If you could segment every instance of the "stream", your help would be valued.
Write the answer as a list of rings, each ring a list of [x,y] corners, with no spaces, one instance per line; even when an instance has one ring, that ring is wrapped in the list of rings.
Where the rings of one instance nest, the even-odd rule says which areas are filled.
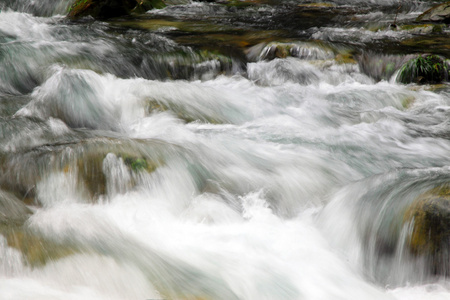
[[[197,2],[174,0],[165,8],[103,21],[88,17],[73,21],[65,17],[72,0],[0,0],[0,299],[62,299],[105,300],[188,299],[313,300],[450,299],[449,253],[433,268],[427,257],[414,255],[407,246],[411,229],[405,221],[405,212],[416,199],[428,191],[450,182],[450,84],[429,85],[401,84],[396,81],[398,68],[417,53],[429,52],[450,58],[450,28],[445,27],[437,33],[390,29],[394,19],[407,24],[438,1],[336,0],[321,5],[302,0],[273,0]]]

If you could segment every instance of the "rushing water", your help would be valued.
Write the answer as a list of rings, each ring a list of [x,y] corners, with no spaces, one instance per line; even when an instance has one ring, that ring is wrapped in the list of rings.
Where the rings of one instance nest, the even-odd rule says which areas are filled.
[[[405,208],[419,195],[436,186],[450,182],[450,86],[399,85],[395,81],[395,74],[381,71],[373,62],[386,56],[397,67],[407,59],[393,50],[386,54],[366,52],[373,45],[411,38],[411,33],[370,29],[391,22],[400,1],[334,1],[343,12],[353,11],[353,18],[315,18],[288,13],[300,4],[294,1],[263,4],[236,9],[212,3],[182,3],[146,13],[140,23],[128,18],[106,23],[87,19],[73,23],[64,18],[70,0],[2,0],[0,17],[0,208],[9,207],[11,216],[3,216],[4,235],[0,235],[0,299],[409,299],[450,299],[449,274],[436,274],[428,268],[426,260],[412,256],[404,245],[408,228],[401,225]],[[399,20],[412,20],[430,4],[412,0],[400,8]],[[292,57],[271,59],[277,46],[267,43],[278,39],[290,44]],[[338,62],[337,56],[357,50],[362,52],[359,61]],[[240,53],[235,46],[245,40],[253,41]]]

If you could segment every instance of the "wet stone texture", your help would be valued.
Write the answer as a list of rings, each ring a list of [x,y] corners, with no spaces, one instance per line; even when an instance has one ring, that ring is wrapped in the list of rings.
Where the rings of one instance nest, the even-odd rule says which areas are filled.
[[[412,229],[409,241],[409,246],[412,253],[417,256],[427,256],[431,261],[431,266],[433,273],[444,275],[450,275],[450,185],[446,185],[432,190],[418,197],[410,207],[405,214],[405,221],[411,223]]]

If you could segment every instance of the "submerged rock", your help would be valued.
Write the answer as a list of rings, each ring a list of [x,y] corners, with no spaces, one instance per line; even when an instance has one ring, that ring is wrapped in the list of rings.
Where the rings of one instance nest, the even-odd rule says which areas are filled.
[[[406,62],[416,57],[412,55],[405,56],[401,55],[386,55],[370,52],[366,52],[359,56],[358,57],[358,63],[361,71],[365,74],[369,76],[377,81],[385,80],[389,80],[393,76],[397,70],[403,66]]]
[[[136,186],[137,182],[135,176],[141,172],[153,173],[162,162],[150,160],[149,158],[137,155],[131,151],[122,151],[117,153],[109,152],[110,153],[101,152],[91,153],[79,159],[77,164],[78,170],[78,182],[86,186],[90,199],[97,199],[101,196],[112,194],[122,193]],[[111,185],[124,185],[119,188],[111,187]],[[123,168],[116,165],[121,163],[123,161]],[[111,161],[112,156],[116,160]],[[113,178],[117,176],[120,178]]]
[[[70,245],[66,245],[51,241],[28,229],[24,226],[0,226],[0,235],[3,235],[6,240],[8,246],[17,249],[22,255],[25,265],[34,268],[44,266],[47,262],[54,261],[67,256],[74,254],[79,251],[77,248]]]
[[[449,24],[450,22],[450,1],[445,3],[437,5],[433,7],[426,11],[417,18],[416,21],[421,22],[441,22]]]
[[[448,63],[441,57],[437,55],[424,55],[416,58],[412,59],[407,62],[401,67],[397,77],[397,81],[406,84],[410,83],[427,84],[434,84],[443,82],[448,81],[449,77],[450,67]]]
[[[411,253],[416,256],[423,256],[431,261],[432,272],[437,274],[446,275],[450,275],[450,185],[448,184],[443,186],[436,188],[418,197],[409,208],[404,215],[404,222],[411,225],[411,229],[408,241],[409,248]]]
[[[13,224],[20,225],[24,223],[28,218],[31,214],[31,210],[27,206],[11,193],[5,192],[0,190],[0,225],[9,225]]]
[[[144,12],[153,8],[163,8],[165,5],[162,0],[77,0],[70,8],[67,16],[72,19],[76,19],[82,17],[90,16],[97,19],[106,19],[130,14],[132,12]]]
[[[34,205],[52,205],[52,198],[59,202],[59,198],[74,197],[79,201],[95,202],[102,196],[107,195],[108,189],[108,180],[112,175],[104,170],[105,158],[111,153],[122,159],[124,166],[124,175],[131,178],[130,188],[136,185],[139,178],[144,172],[149,173],[155,171],[158,166],[162,165],[164,161],[162,156],[163,151],[157,144],[150,142],[145,142],[110,139],[97,139],[93,138],[72,143],[49,145],[33,148],[18,155],[14,153],[5,156],[4,161],[0,161],[0,187],[5,191],[12,191],[19,197]],[[39,187],[46,189],[53,189],[53,192],[40,196]],[[70,191],[67,195],[63,192]]]
[[[247,58],[251,61],[268,60],[272,60],[276,58],[296,57],[305,60],[324,60],[331,59],[335,57],[334,52],[329,48],[324,45],[309,43],[304,43],[300,42],[294,43],[270,42],[269,44],[261,43],[252,47],[247,50]]]

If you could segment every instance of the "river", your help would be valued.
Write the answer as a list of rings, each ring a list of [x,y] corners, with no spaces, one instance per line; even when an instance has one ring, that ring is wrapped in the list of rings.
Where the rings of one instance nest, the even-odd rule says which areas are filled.
[[[408,45],[418,34],[388,29],[395,17],[400,22],[413,20],[432,4],[428,1],[364,0],[339,0],[327,2],[331,7],[316,7],[305,1],[248,1],[232,7],[223,3],[174,1],[172,5],[137,16],[98,21],[88,17],[74,22],[64,17],[71,0],[0,0],[0,299],[137,299],[246,299],[257,300],[300,299],[313,300],[450,299],[449,274],[432,272],[425,259],[412,255],[407,246],[408,226],[403,221],[406,208],[422,193],[450,181],[450,85],[397,84],[395,69],[380,68],[379,61],[386,61],[397,68],[411,55],[424,49]],[[448,57],[448,28],[436,38],[445,44],[430,50]]]

